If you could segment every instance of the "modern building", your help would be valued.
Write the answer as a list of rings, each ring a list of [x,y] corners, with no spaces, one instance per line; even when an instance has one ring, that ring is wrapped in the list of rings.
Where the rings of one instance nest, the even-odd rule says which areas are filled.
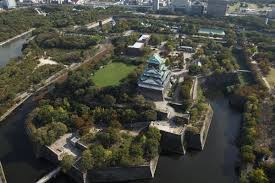
[[[190,14],[195,15],[203,15],[203,14],[205,10],[205,5],[200,1],[195,1],[193,2],[192,2],[191,6],[191,10]]]
[[[172,11],[178,11],[189,12],[189,11],[191,7],[191,1],[189,0],[171,0],[171,7]]]
[[[275,19],[275,7],[273,7],[271,11],[269,13],[269,18]]]
[[[208,0],[207,13],[208,15],[218,17],[223,16],[227,15],[226,14],[228,3],[226,0]]]
[[[143,53],[143,49],[145,45],[144,43],[137,42],[132,45],[128,46],[127,51],[127,55],[134,56],[141,56]]]
[[[136,56],[141,56],[143,53],[143,48],[147,45],[149,41],[151,36],[148,34],[143,34],[133,45],[129,45],[127,49],[127,55]]]
[[[159,0],[153,0],[153,9],[154,11],[158,11],[159,9]]]
[[[16,4],[15,0],[4,0],[4,5],[3,3],[4,8],[11,9],[16,8]]]
[[[149,58],[147,67],[145,69],[143,73],[140,77],[138,83],[139,89],[142,95],[147,98],[154,100],[163,100],[166,93],[171,86],[170,80],[171,74],[170,70],[169,70],[165,64],[165,59],[161,58],[158,54],[155,54]]]

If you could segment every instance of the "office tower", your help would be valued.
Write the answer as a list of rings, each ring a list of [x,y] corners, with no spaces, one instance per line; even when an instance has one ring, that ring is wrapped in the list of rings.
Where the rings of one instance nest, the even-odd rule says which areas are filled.
[[[208,0],[207,13],[208,15],[213,16],[225,16],[227,8],[228,2],[225,0]]]
[[[159,0],[154,0],[153,3],[153,10],[155,11],[159,10]]]

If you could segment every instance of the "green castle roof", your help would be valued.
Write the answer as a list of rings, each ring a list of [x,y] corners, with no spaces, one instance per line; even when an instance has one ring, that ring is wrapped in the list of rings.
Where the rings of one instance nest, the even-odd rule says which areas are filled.
[[[159,54],[155,54],[149,58],[148,63],[153,64],[155,64],[160,65],[165,63],[165,60],[158,55]]]

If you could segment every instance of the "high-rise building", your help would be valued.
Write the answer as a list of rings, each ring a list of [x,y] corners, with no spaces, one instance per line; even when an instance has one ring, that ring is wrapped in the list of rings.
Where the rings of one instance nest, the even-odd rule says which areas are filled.
[[[275,19],[275,7],[273,7],[269,14],[269,18]]]
[[[16,8],[16,4],[15,0],[4,0],[4,8],[10,9],[15,8]]]
[[[189,0],[171,0],[171,7],[173,11],[180,10],[189,11],[189,10],[191,6],[191,1]]]
[[[225,16],[226,14],[228,3],[226,0],[208,0],[207,13],[208,15],[213,16]]]
[[[205,6],[202,2],[198,1],[194,1],[193,3],[192,1],[191,10],[191,14],[194,15],[202,15],[204,13],[205,7]]]
[[[159,0],[154,0],[153,3],[153,10],[155,11],[159,10]]]

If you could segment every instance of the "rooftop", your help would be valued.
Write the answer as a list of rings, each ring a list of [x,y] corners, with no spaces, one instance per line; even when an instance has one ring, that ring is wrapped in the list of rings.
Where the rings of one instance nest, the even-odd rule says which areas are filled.
[[[135,48],[139,49],[143,47],[144,45],[144,43],[143,43],[138,42],[134,43],[134,45],[127,46],[130,48]]]
[[[151,36],[148,34],[144,34],[137,40],[139,41],[148,40]]]
[[[208,28],[200,28],[198,32],[200,34],[211,34],[215,35],[224,36],[225,34],[224,30],[220,29],[214,29],[210,28],[212,29]]]
[[[158,54],[155,54],[149,58],[148,63],[156,64],[161,65],[159,64],[164,64],[165,63],[165,59],[161,58]]]
[[[57,155],[59,160],[62,160],[64,154],[73,155],[71,156],[78,157],[81,153],[81,151],[74,146],[71,142],[72,139],[74,143],[79,138],[77,138],[71,133],[67,133],[61,137],[51,145],[47,147]]]

